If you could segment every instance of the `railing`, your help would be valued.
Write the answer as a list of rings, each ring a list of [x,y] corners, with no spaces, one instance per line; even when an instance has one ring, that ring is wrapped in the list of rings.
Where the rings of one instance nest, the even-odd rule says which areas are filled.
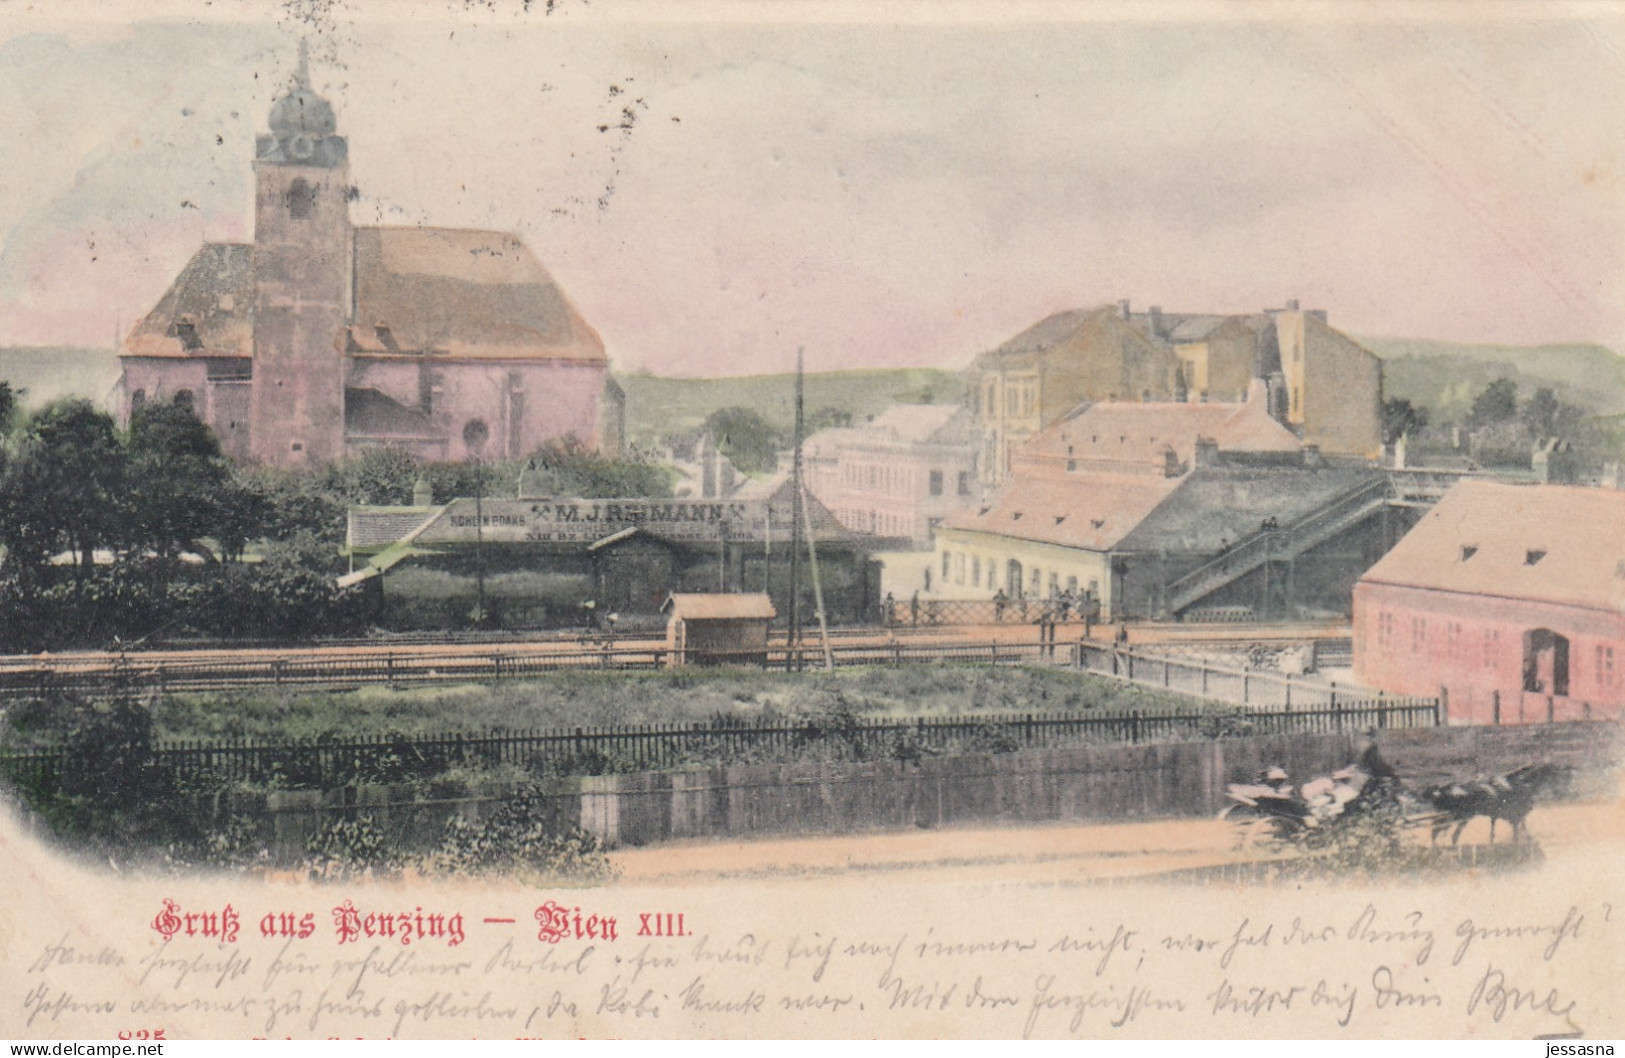
[[[103,696],[140,692],[206,691],[258,686],[305,687],[490,681],[577,670],[654,670],[677,664],[735,663],[772,668],[812,669],[824,666],[823,645],[810,637],[792,650],[777,642],[765,648],[719,654],[703,651],[671,651],[663,645],[614,645],[534,652],[356,652],[198,660],[172,660],[132,656],[124,661],[79,662],[65,658],[30,668],[0,671],[0,695],[42,695],[58,692]],[[831,642],[831,660],[838,666],[948,662],[1019,664],[1048,659],[1063,661],[1052,644],[995,642],[921,643],[893,640],[867,643]]]
[[[1258,672],[1109,648],[1085,642],[1068,646],[1078,669],[1178,693],[1253,708],[1290,710],[1303,709],[1373,709],[1380,718],[1368,726],[1436,726],[1443,722],[1440,700],[1430,698],[1394,697],[1361,688],[1267,672]]]
[[[434,778],[454,768],[489,768],[506,765],[567,774],[660,770],[689,765],[793,756],[799,751],[838,746],[848,758],[896,760],[943,752],[1000,752],[1093,744],[1183,741],[1299,732],[1324,734],[1383,728],[1429,726],[1432,709],[1408,704],[1359,702],[1323,708],[1237,713],[1207,709],[1097,713],[1038,713],[935,717],[819,717],[771,722],[723,715],[698,723],[411,737],[392,735],[337,741],[160,741],[146,752],[151,765],[180,786],[242,783],[290,788],[339,788],[361,783],[402,782]],[[0,751],[0,775],[35,790],[47,791],[73,784],[88,763],[59,748],[21,752]]]
[[[1344,494],[1332,502],[1285,526],[1258,530],[1221,554],[1170,583],[1167,589],[1169,610],[1177,612],[1223,585],[1273,559],[1292,557],[1321,542],[1352,516],[1360,515],[1378,496],[1385,497],[1392,491],[1389,479],[1379,476]]]
[[[961,625],[1032,624],[1043,622],[1083,624],[1087,617],[1098,622],[1099,604],[1085,599],[1074,601],[1050,598],[979,599],[911,599],[892,600],[889,611],[882,603],[882,620],[888,627],[906,629]]]

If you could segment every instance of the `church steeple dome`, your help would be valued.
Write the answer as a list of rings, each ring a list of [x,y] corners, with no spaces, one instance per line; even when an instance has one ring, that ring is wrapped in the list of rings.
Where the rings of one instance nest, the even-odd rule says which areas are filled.
[[[332,104],[315,92],[311,84],[307,49],[303,40],[300,45],[299,64],[291,88],[272,105],[268,123],[272,136],[260,138],[258,156],[263,159],[301,164],[332,165],[343,152],[342,140],[335,136],[336,120]]]

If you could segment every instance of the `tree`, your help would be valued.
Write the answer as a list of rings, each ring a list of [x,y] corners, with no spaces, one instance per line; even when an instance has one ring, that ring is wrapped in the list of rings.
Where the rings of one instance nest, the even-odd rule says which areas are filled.
[[[747,474],[771,472],[776,467],[778,450],[785,441],[756,411],[740,406],[730,406],[713,411],[704,422],[703,429],[716,439],[720,451],[742,472]]]
[[[607,459],[571,439],[551,441],[536,452],[530,461],[526,476],[533,490],[548,495],[584,498],[608,498],[629,497],[666,498],[672,495],[672,479],[665,468],[638,461]]]
[[[387,506],[403,506],[411,503],[414,487],[423,470],[420,460],[411,452],[395,447],[380,447],[365,450],[332,470],[329,479],[330,486],[352,503]]]
[[[1538,440],[1548,437],[1572,437],[1586,413],[1573,405],[1560,401],[1550,387],[1541,386],[1524,404],[1521,417],[1531,436]]]
[[[0,381],[0,435],[8,433],[14,422],[18,409],[20,396],[25,391],[14,389],[8,381]]]
[[[804,428],[808,435],[827,429],[849,427],[853,424],[851,411],[846,411],[830,406],[824,406],[806,416]]]
[[[1383,409],[1385,443],[1391,444],[1396,442],[1402,437],[1420,430],[1428,425],[1429,417],[1426,409],[1413,406],[1409,400],[1401,398],[1390,398],[1384,402]]]
[[[129,497],[125,528],[132,546],[152,549],[160,558],[174,558],[185,550],[213,559],[212,553],[199,542],[205,537],[219,539],[243,528],[233,521],[240,513],[230,493],[235,487],[231,466],[225,459],[213,431],[196,417],[189,403],[148,403],[134,413],[130,424],[128,481]]]
[[[84,400],[66,400],[48,406],[28,418],[0,486],[0,540],[18,563],[40,567],[56,551],[69,550],[76,552],[81,579],[94,565],[94,551],[118,537],[126,485],[126,451],[119,441],[112,418]]]
[[[1474,400],[1468,419],[1468,426],[1475,428],[1503,423],[1514,419],[1517,415],[1517,385],[1513,380],[1503,378],[1490,383]]]

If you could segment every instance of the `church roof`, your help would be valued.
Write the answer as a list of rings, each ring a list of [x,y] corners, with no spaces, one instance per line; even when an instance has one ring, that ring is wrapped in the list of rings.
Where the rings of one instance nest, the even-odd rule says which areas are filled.
[[[252,276],[252,245],[243,244],[207,243],[195,253],[151,312],[137,323],[125,340],[125,353],[140,356],[184,357],[204,353],[213,356],[250,356],[252,352],[252,310],[254,294]],[[189,342],[182,334],[188,322],[195,337]]]
[[[434,353],[463,358],[607,360],[600,337],[577,313],[547,271],[517,236],[479,230],[368,227],[355,229],[355,311],[347,339],[350,352],[383,356]],[[126,337],[124,355],[148,357],[251,356],[254,294],[252,245],[209,243],[193,256],[155,307]]]
[[[386,327],[394,347],[407,352],[442,352],[457,356],[486,358],[606,360],[601,338],[576,312],[547,271],[517,236],[494,232],[461,229],[368,227],[355,229],[356,307],[351,334],[357,351],[391,355],[377,328]]]

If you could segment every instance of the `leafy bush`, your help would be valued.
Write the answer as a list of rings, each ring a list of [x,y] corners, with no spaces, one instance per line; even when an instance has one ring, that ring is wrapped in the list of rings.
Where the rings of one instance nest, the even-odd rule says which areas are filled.
[[[387,838],[382,829],[370,815],[362,814],[353,819],[338,819],[328,824],[314,835],[307,844],[307,854],[301,866],[314,880],[341,880],[373,873],[390,873],[402,866],[390,848]]]
[[[565,881],[593,884],[610,880],[615,873],[599,839],[564,819],[551,798],[539,786],[529,786],[509,798],[488,818],[473,822],[456,817],[447,824],[439,849],[424,860],[424,866],[436,872],[514,875],[532,880]]]

